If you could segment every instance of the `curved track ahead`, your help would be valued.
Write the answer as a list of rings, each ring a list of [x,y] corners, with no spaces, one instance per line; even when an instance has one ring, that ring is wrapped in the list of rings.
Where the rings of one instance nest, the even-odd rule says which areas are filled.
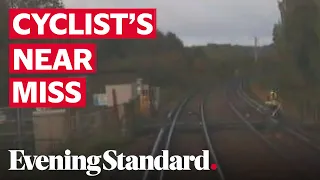
[[[212,148],[211,141],[208,139],[206,126],[202,118],[201,113],[203,109],[201,110],[203,99],[202,95],[199,94],[187,100],[187,98],[179,107],[173,117],[172,122],[167,133],[163,134],[164,138],[163,146],[156,147],[160,150],[169,150],[171,155],[194,155],[196,156],[202,154],[202,150],[210,149],[211,162],[217,164],[216,160],[215,155]],[[198,171],[191,167],[191,171],[171,171],[149,172],[143,178],[143,180],[160,179],[158,180],[181,179],[188,179],[192,178],[205,179],[219,179],[224,180],[223,175],[220,169],[216,171]],[[161,140],[160,139],[156,141],[155,145],[160,144],[156,142]],[[190,112],[195,113],[190,115]]]
[[[222,89],[213,92],[207,99],[205,110],[208,127],[210,127],[210,135],[212,143],[226,180],[237,180],[241,179],[252,180],[265,180],[269,179],[276,180],[285,180],[304,179],[304,174],[302,174],[289,162],[280,155],[253,130],[250,125],[243,121],[241,116],[238,116],[230,105],[229,102],[232,98],[230,93],[225,94],[224,90]],[[256,120],[253,124],[260,125],[260,120]]]
[[[252,131],[264,141],[269,147],[273,149],[275,153],[279,155],[279,159],[283,159],[283,162],[287,162],[288,167],[292,167],[292,169],[303,177],[294,177],[291,179],[308,179],[315,180],[320,178],[320,152],[317,148],[317,146],[307,141],[304,136],[285,124],[280,121],[270,118],[266,112],[265,114],[265,107],[254,103],[252,99],[238,88],[239,84],[236,83],[229,87],[227,93],[229,101],[229,105],[241,120],[248,125]],[[272,178],[274,180],[278,173],[273,173]],[[254,124],[254,122],[259,122],[258,124]],[[289,176],[292,173],[288,172]],[[275,163],[274,166],[278,167]],[[282,166],[278,168],[281,169]]]
[[[314,163],[320,162],[315,158],[319,158],[317,151],[304,144],[299,140],[292,136],[286,138],[286,143],[277,144],[275,139],[279,137],[278,129],[271,123],[267,121],[268,117],[260,113],[257,109],[252,107],[239,95],[235,89],[228,86],[226,91],[219,89],[212,92],[210,96],[203,98],[203,96],[196,96],[181,110],[181,114],[176,116],[176,127],[174,127],[170,138],[170,144],[166,140],[166,145],[164,149],[169,149],[172,154],[186,155],[184,154],[196,155],[201,154],[201,150],[206,149],[210,149],[211,155],[211,161],[217,163],[219,168],[215,172],[201,171],[186,171],[182,172],[172,171],[164,171],[157,174],[151,178],[163,180],[170,179],[214,179],[237,180],[241,179],[252,180],[299,180],[316,179],[320,176],[316,171],[317,165],[308,166],[310,162]],[[197,111],[198,116],[190,116],[189,111]],[[293,149],[288,148],[288,144],[293,143],[297,146]],[[300,155],[303,155],[301,163],[307,168],[301,167],[299,163]],[[200,122],[202,126],[195,125]]]

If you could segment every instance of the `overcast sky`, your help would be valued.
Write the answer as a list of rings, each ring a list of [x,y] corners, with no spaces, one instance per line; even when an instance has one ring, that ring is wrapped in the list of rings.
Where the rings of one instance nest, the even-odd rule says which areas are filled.
[[[248,45],[252,45],[254,41],[254,36],[258,36],[260,44],[269,44],[272,40],[272,30],[274,23],[278,21],[279,17],[279,13],[277,3],[278,0],[64,0],[66,6],[73,8],[115,8],[148,7],[157,8],[157,27],[164,32],[171,31],[177,34],[183,41],[187,45],[195,45],[211,43],[226,43]]]

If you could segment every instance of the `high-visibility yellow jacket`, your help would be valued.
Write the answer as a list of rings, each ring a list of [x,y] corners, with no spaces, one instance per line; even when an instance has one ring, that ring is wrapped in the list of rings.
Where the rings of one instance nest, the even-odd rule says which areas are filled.
[[[267,105],[277,106],[281,103],[278,101],[278,96],[276,92],[272,91],[271,91],[266,102],[264,103]]]
[[[272,91],[271,90],[269,99],[272,100],[277,100],[278,98],[278,96],[276,92]]]

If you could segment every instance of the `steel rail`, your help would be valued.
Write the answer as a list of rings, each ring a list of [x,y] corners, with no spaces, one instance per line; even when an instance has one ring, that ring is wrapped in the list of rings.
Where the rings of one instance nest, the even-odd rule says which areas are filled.
[[[216,155],[213,147],[211,141],[207,128],[205,117],[204,106],[204,101],[202,101],[200,105],[200,111],[202,126],[205,136],[206,141],[211,155],[213,159],[217,166],[217,171],[219,175],[220,179],[221,180],[225,180],[225,176],[224,175],[221,167],[219,163],[218,159]]]

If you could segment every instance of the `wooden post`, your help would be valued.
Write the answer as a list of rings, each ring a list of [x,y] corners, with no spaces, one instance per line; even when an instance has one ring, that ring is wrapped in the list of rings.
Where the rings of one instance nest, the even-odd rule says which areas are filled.
[[[151,85],[149,88],[149,97],[150,105],[149,109],[150,107],[151,116],[154,116],[155,114],[154,100],[154,96],[155,92],[154,94],[154,89]]]
[[[117,96],[115,89],[112,89],[113,104],[113,108],[116,115],[117,121],[118,123],[120,120],[119,113],[118,109]]]

